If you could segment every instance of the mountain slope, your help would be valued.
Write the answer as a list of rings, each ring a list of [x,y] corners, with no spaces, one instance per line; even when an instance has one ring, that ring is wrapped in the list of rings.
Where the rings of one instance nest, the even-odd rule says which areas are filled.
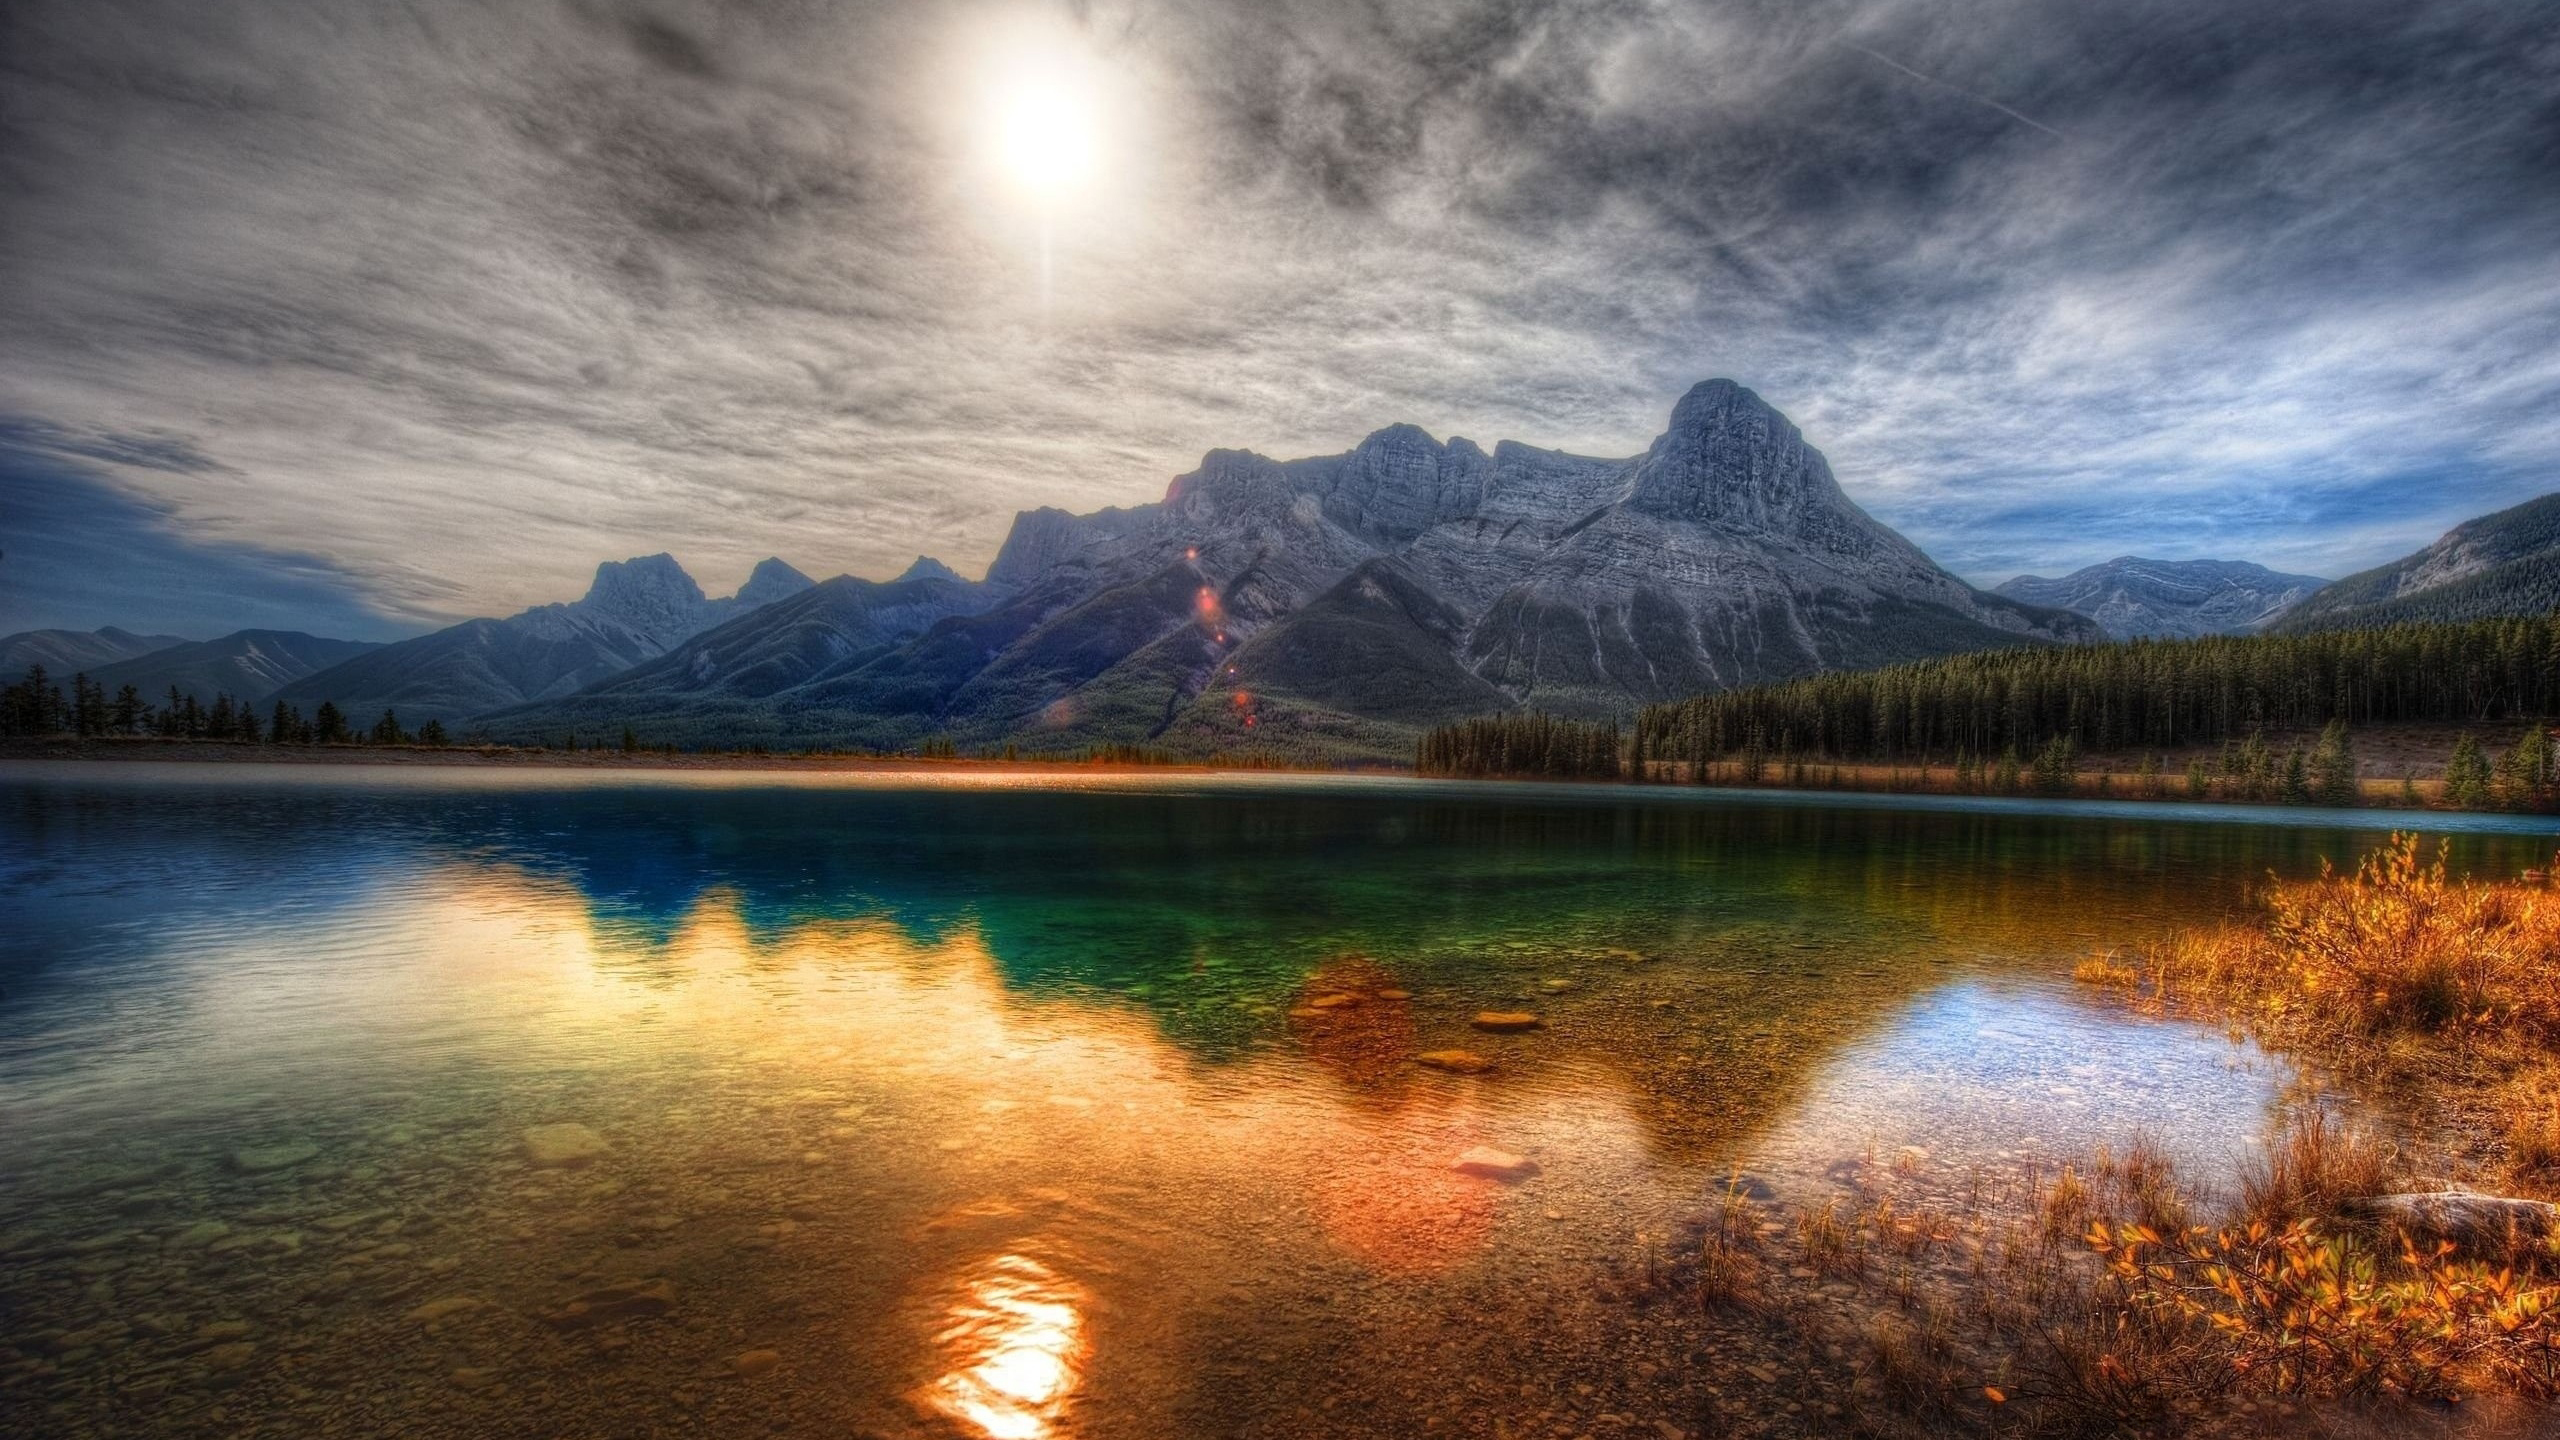
[[[179,636],[141,635],[115,627],[106,627],[91,632],[57,629],[33,630],[0,637],[0,682],[15,683],[32,667],[41,666],[56,680],[190,642]]]
[[[763,736],[783,743],[901,745],[931,735],[1059,750],[1106,740],[1217,746],[1291,736],[1351,752],[1399,753],[1421,726],[1462,713],[1524,705],[1587,716],[1624,714],[1643,702],[1761,680],[1977,648],[2101,637],[2090,620],[1974,590],[1847,500],[1824,459],[1780,414],[1733,381],[1709,381],[1680,399],[1665,433],[1642,456],[1598,460],[1506,442],[1491,449],[1392,425],[1343,454],[1282,462],[1242,451],[1212,450],[1157,503],[1076,516],[1052,508],[1023,512],[989,572],[990,605],[947,617],[874,657],[849,633],[842,661],[783,690],[736,674],[709,681]],[[578,698],[590,726],[620,715],[639,728],[699,712],[705,693],[640,675]],[[784,623],[772,612],[741,623],[752,629]]]
[[[2057,579],[2022,574],[1994,588],[1994,592],[2029,604],[2069,610],[2095,619],[2115,639],[2254,633],[2329,582],[2316,577],[2278,573],[2252,563],[2219,561],[2160,561],[2127,556],[2080,569]]]
[[[371,717],[390,709],[412,727],[434,718],[451,728],[483,713],[537,699],[567,695],[663,655],[695,634],[808,589],[812,581],[776,558],[761,562],[736,596],[711,600],[671,556],[661,554],[600,564],[588,593],[578,601],[534,607],[507,619],[477,619],[383,648],[283,688],[273,697],[309,710],[328,700],[353,717]]]
[[[645,724],[653,742],[750,743],[777,735],[763,709],[771,698],[817,682],[886,653],[946,618],[974,613],[987,603],[986,587],[926,572],[922,577],[882,583],[842,575],[692,638],[665,654],[634,666],[575,693],[500,710],[479,718],[495,734],[536,737]]]
[[[2553,494],[2461,524],[2428,546],[2401,560],[2338,580],[2296,606],[2275,628],[2288,632],[2377,626],[2412,621],[2458,621],[2510,615],[2539,615],[2560,606],[2560,494]]]
[[[243,630],[212,640],[168,647],[92,670],[90,678],[112,696],[122,685],[133,685],[145,702],[158,703],[172,687],[208,705],[220,694],[260,704],[278,690],[316,672],[383,648],[376,642],[330,639],[293,631]]]

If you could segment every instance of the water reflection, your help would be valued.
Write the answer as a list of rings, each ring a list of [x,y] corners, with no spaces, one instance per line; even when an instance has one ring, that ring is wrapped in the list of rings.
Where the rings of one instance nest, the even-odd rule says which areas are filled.
[[[1035,1440],[1051,1434],[1078,1385],[1085,1358],[1084,1292],[1041,1261],[1019,1254],[1001,1254],[985,1262],[965,1283],[949,1309],[949,1325],[933,1338],[950,1368],[927,1389],[928,1406],[992,1440]]]
[[[1469,1409],[1469,1379],[1687,1364],[1675,1331],[1590,1302],[1592,1278],[1694,1209],[1738,1162],[1822,1184],[1863,1151],[1924,1138],[1949,1173],[2111,1136],[2134,1114],[2189,1125],[2210,1164],[2257,1128],[2275,1077],[2221,1064],[2229,1045],[2176,1027],[2132,1027],[2041,982],[2082,949],[2234,905],[2263,876],[2350,857],[2366,835],[2077,819],[1274,793],[1242,796],[488,788],[443,793],[346,787],[46,785],[0,804],[0,1095],[12,1163],[0,1169],[0,1294],[28,1395],[82,1434],[378,1434],[913,1433],[1418,1434]],[[606,1146],[578,1169],[535,1164],[523,1131],[565,1121]],[[1539,1162],[1518,1185],[1456,1172],[1451,1160],[1484,1145]],[[612,1326],[559,1326],[581,1295],[659,1296]],[[1488,1035],[1469,1023],[1481,1009],[1538,1011],[1545,1029]],[[2542,843],[2471,840],[2456,863],[2505,864]],[[751,1385],[734,1362],[767,1350],[783,1359]],[[1417,1056],[1458,1049],[1482,1065],[1423,1069]]]

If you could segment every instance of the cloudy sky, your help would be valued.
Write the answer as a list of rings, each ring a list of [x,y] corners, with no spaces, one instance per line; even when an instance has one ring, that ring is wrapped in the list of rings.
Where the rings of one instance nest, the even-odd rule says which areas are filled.
[[[1734,376],[1795,417],[1860,502],[1978,583],[2125,554],[2233,557],[2331,576],[2413,548],[2459,519],[2560,487],[2560,40],[2540,4],[2337,0],[1788,0],[1481,4],[1273,0],[1036,4],[468,0],[13,0],[0,33],[0,626],[116,623],[202,634],[256,622],[380,636],[577,594],[597,559],[671,549],[717,594],[768,553],[815,573],[891,574],[921,550],[975,573],[1021,507],[1143,502],[1211,446],[1330,453],[1387,423],[1613,455],[1641,450],[1689,382]]]

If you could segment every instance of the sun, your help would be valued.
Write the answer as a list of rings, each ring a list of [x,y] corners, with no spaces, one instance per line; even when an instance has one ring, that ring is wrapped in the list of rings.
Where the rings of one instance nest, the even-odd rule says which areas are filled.
[[[1035,201],[1054,202],[1083,187],[1096,171],[1098,142],[1095,108],[1091,94],[1082,92],[1069,75],[1016,74],[1001,85],[991,135],[994,160],[1009,182]]]
[[[975,100],[981,161],[1003,188],[1049,212],[1097,182],[1104,161],[1113,87],[1111,72],[1077,28],[1053,22],[1019,20],[987,32],[975,54]]]

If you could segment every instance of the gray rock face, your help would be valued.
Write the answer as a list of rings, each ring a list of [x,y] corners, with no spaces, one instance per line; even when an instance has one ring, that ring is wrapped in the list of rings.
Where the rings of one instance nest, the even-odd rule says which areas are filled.
[[[1708,381],[1679,401],[1669,429],[1640,457],[1597,460],[1506,442],[1491,449],[1392,425],[1343,454],[1282,462],[1239,450],[1212,450],[1157,503],[1076,516],[1052,508],[1022,512],[983,585],[990,603],[878,652],[872,615],[845,612],[846,644],[821,648],[805,632],[824,617],[772,611],[752,623],[802,631],[788,647],[722,631],[743,652],[790,651],[802,680],[753,697],[773,738],[895,745],[942,733],[971,745],[1015,741],[1037,749],[1137,740],[1205,749],[1267,737],[1372,753],[1401,753],[1422,724],[1521,704],[1593,717],[1717,687],[1998,645],[2101,638],[2088,619],[1973,590],[1845,497],[1823,458],[1782,415],[1733,381]],[[655,719],[677,729],[709,702],[698,689],[647,694],[607,686],[644,734]]]
[[[2272,623],[2328,582],[2317,577],[2279,573],[2251,563],[2219,561],[2159,561],[2125,556],[2053,579],[2023,574],[1997,587],[1994,592],[2025,603],[2069,610],[2096,620],[2115,639],[2252,633]]]
[[[433,718],[454,729],[487,712],[533,700],[569,695],[657,658],[708,628],[809,590],[815,582],[776,558],[761,562],[735,596],[712,600],[669,554],[600,563],[588,593],[578,601],[533,607],[507,619],[474,619],[415,639],[371,650],[346,663],[305,675],[270,696],[309,711],[327,700],[351,716],[367,719],[389,709],[412,728]]]
[[[2274,626],[2283,631],[2368,627],[2407,622],[2451,622],[2514,615],[2541,615],[2560,605],[2560,494],[2551,495],[2463,523],[2425,548],[2401,560],[2342,579],[2306,599]]]

